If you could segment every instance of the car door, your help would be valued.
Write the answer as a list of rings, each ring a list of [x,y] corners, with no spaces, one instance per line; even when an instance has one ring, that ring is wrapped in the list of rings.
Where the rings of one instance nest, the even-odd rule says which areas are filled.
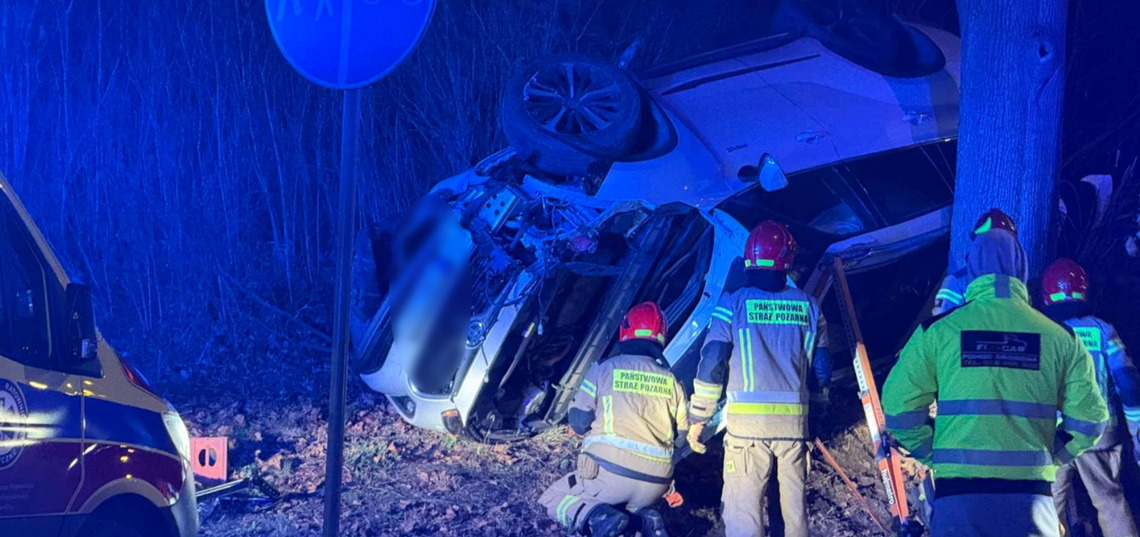
[[[83,478],[82,445],[83,410],[82,377],[62,371],[59,358],[63,352],[54,308],[63,305],[63,286],[41,252],[39,247],[0,184],[0,527],[6,528],[5,535],[55,535]]]

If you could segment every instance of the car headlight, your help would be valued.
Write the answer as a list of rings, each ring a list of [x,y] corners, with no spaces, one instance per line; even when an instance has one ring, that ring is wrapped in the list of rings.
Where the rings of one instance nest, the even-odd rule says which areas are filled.
[[[162,414],[164,425],[180,456],[185,460],[190,461],[190,436],[184,422],[176,412],[167,412]]]

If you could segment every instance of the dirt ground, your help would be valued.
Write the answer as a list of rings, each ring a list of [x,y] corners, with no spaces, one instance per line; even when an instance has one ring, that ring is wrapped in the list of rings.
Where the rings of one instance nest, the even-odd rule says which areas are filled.
[[[579,441],[562,426],[522,443],[495,446],[483,445],[412,427],[403,422],[382,397],[360,392],[351,395],[346,440],[343,536],[443,535],[448,536],[555,536],[566,535],[534,502],[547,484],[573,469]],[[327,414],[316,402],[274,400],[227,403],[188,400],[178,404],[194,436],[224,435],[230,438],[230,469],[233,476],[253,478],[255,485],[248,491],[203,505],[203,537],[253,537],[316,536],[320,534]],[[689,457],[676,469],[677,486],[686,501],[676,510],[661,505],[673,537],[723,536],[723,526],[719,524],[721,450],[714,445],[707,455]],[[812,454],[809,499],[811,529],[814,536],[880,535],[859,502],[817,451]],[[862,410],[852,394],[834,406],[834,422],[825,427],[826,444],[876,511],[880,520],[889,521],[883,494],[872,465],[867,428],[859,423]]]

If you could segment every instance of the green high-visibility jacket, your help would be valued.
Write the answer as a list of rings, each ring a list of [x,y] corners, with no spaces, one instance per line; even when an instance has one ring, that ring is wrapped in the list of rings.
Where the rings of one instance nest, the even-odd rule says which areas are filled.
[[[938,480],[949,478],[1054,481],[1057,465],[1064,464],[1094,446],[1108,422],[1108,410],[1096,380],[1092,358],[1072,329],[1053,321],[1030,307],[1025,284],[1013,277],[991,274],[976,278],[968,287],[964,306],[922,323],[907,343],[883,388],[883,407],[890,434],[918,460],[934,468]],[[928,407],[937,400],[937,416],[932,425]],[[1058,426],[1058,410],[1063,418]]]

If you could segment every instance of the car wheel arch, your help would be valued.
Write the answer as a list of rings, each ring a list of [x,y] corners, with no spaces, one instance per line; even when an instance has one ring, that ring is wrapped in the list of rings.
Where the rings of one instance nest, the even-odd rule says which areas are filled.
[[[117,494],[107,498],[103,501],[85,517],[85,521],[76,535],[81,537],[94,524],[100,521],[107,521],[124,525],[148,537],[178,537],[174,519],[168,512],[164,512],[161,507],[142,495],[132,492]]]

